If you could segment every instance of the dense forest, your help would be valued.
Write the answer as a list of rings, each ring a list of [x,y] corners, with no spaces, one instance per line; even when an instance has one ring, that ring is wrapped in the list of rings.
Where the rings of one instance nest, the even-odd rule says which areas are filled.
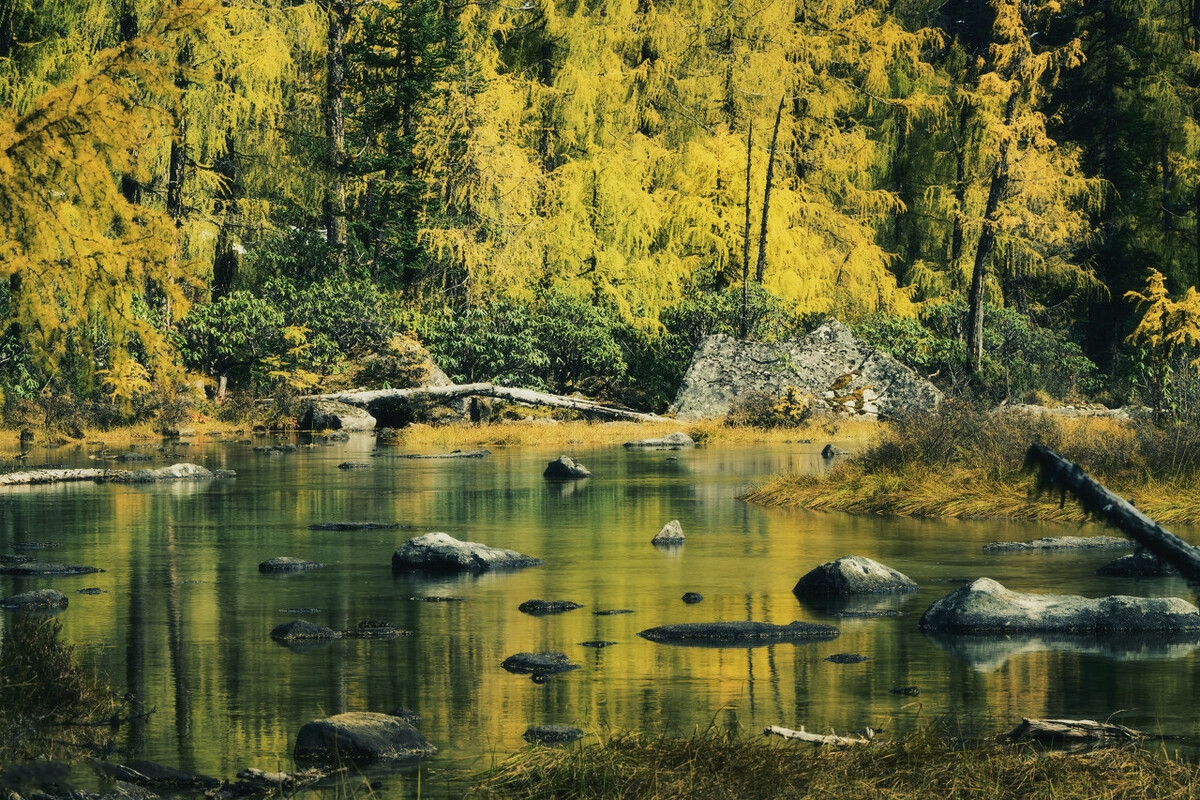
[[[950,390],[998,400],[1134,401],[1196,414],[1200,398],[1192,362],[1200,336],[1200,66],[1200,10],[1182,0],[474,0],[0,0],[0,317],[0,386],[7,421],[52,420],[85,409],[102,424],[181,414],[215,392],[246,398],[412,380],[411,339],[423,343],[452,377],[590,394],[657,411],[666,408],[699,338],[714,331],[767,339],[791,334],[833,314]]]

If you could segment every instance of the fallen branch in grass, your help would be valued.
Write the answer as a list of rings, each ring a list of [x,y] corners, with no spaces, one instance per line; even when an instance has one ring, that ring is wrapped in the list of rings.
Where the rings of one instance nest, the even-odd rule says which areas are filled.
[[[1026,466],[1037,466],[1039,472],[1037,490],[1059,490],[1064,502],[1067,491],[1077,498],[1086,512],[1100,516],[1128,535],[1140,545],[1164,562],[1173,566],[1189,581],[1200,582],[1200,549],[1187,543],[1152,520],[1126,500],[1114,494],[1089,476],[1081,467],[1042,445],[1035,443],[1026,452]]]
[[[1037,719],[1023,718],[1021,723],[1004,735],[1011,739],[1031,739],[1041,741],[1118,741],[1123,742],[1136,741],[1148,738],[1146,733],[1120,725],[1111,723],[1102,723],[1091,720]]]
[[[839,746],[847,746],[865,744],[869,743],[872,732],[868,728],[868,736],[864,738],[843,737],[832,733],[827,735],[807,733],[802,725],[799,731],[778,726],[769,726],[764,729],[764,735],[776,735],[788,739],[809,742],[815,744],[825,744]]]

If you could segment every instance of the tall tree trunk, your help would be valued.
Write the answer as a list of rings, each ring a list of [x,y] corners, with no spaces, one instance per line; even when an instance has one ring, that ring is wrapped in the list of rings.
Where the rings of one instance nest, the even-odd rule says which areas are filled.
[[[985,283],[987,263],[994,248],[999,214],[999,207],[1007,192],[1009,179],[1009,156],[1013,123],[1019,94],[1015,91],[1008,98],[1005,117],[1005,134],[999,145],[999,151],[992,172],[988,196],[975,255],[969,299],[967,338],[970,370],[977,373],[982,369]]]
[[[326,102],[325,113],[326,148],[328,175],[324,203],[324,219],[327,243],[338,253],[338,259],[344,261],[347,237],[345,173],[346,164],[344,92],[346,58],[345,51],[345,38],[351,18],[351,12],[348,0],[327,0],[328,17]]]
[[[966,196],[968,184],[966,158],[966,146],[967,130],[972,110],[969,102],[963,99],[956,134],[959,140],[955,144],[955,182],[954,187],[955,209],[952,230],[950,264],[956,272],[963,256],[964,244],[964,222],[966,214]]]
[[[128,0],[122,0],[118,10],[118,38],[121,43],[128,43],[137,37],[139,32],[139,23],[136,11]],[[123,174],[120,179],[120,189],[122,194],[128,202],[135,205],[141,203],[141,195],[142,185],[133,175]],[[0,57],[4,57],[3,34],[3,18],[4,11],[0,8]]]
[[[772,187],[773,173],[776,152],[777,140],[786,94],[783,94],[779,103],[775,119],[769,154],[764,193],[764,201],[760,228],[759,247],[755,275],[756,282],[762,284],[766,267],[766,252],[770,195]]]
[[[15,46],[14,13],[14,3],[10,0],[0,0],[0,58],[9,58]]]
[[[185,212],[183,190],[187,161],[187,147],[186,143],[187,127],[187,117],[181,108],[176,119],[175,131],[172,137],[168,166],[167,210],[177,227],[182,227]]]
[[[240,264],[240,248],[233,231],[240,215],[239,199],[242,193],[238,171],[234,138],[231,130],[226,136],[225,154],[215,163],[216,170],[222,179],[219,185],[216,209],[221,221],[213,267],[213,278],[211,290],[211,299],[216,300],[226,295],[232,290]]]
[[[748,295],[751,215],[750,199],[753,133],[753,120],[751,119],[748,126],[745,185],[744,228],[742,256],[743,273],[742,278],[742,303],[740,333],[740,338],[744,339],[748,338]]]

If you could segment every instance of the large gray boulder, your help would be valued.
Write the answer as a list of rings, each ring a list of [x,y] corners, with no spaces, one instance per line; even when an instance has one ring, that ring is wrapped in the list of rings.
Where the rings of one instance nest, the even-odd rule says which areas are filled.
[[[1158,632],[1200,631],[1200,609],[1179,598],[1145,598],[1119,595],[1095,599],[1067,595],[1018,593],[1011,591],[992,579],[981,578],[934,602],[921,618],[919,627],[926,632],[956,634],[1038,632],[1073,633]]]
[[[549,462],[543,474],[545,478],[555,480],[570,480],[590,477],[592,473],[583,465],[567,455],[560,455],[559,457]]]
[[[460,541],[442,532],[435,532],[410,539],[394,552],[392,560],[393,571],[458,572],[480,572],[497,569],[514,569],[542,565],[544,561],[510,550],[490,547],[479,543]]]
[[[679,546],[685,543],[686,539],[679,520],[671,520],[652,538],[651,543],[657,546]]]
[[[904,574],[871,559],[859,556],[848,555],[834,561],[822,564],[800,578],[792,592],[798,597],[833,597],[851,595],[912,592],[920,587]]]
[[[689,420],[724,417],[740,401],[757,394],[779,397],[789,385],[814,398],[818,408],[869,416],[913,410],[932,410],[940,404],[942,394],[927,380],[882,351],[861,342],[843,323],[831,318],[804,337],[773,343],[752,342],[721,334],[706,337],[697,349],[674,402],[678,419]]]
[[[313,399],[305,402],[299,421],[299,427],[304,430],[325,430],[370,431],[376,427],[376,419],[366,409],[329,399]]]
[[[297,734],[293,755],[298,759],[320,760],[332,763],[342,760],[382,760],[413,759],[433,754],[437,750],[413,724],[399,717],[387,714],[366,712],[350,712],[306,723]]]

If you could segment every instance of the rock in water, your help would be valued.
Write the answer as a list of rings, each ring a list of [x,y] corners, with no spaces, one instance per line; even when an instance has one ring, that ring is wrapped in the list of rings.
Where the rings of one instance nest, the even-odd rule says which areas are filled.
[[[546,479],[569,480],[591,477],[592,473],[587,468],[570,457],[562,454],[558,459],[550,461],[543,474]]]
[[[652,538],[651,543],[657,546],[676,546],[684,544],[685,537],[679,520],[671,520]]]
[[[1200,631],[1200,609],[1179,598],[1145,598],[1119,595],[1095,599],[1067,595],[1018,593],[1011,591],[992,579],[981,578],[932,603],[920,620],[920,630],[935,633],[995,633],[1046,632],[1082,634],[1098,634],[1122,632],[1161,632]]]
[[[433,532],[407,541],[393,553],[392,564],[394,571],[463,572],[481,572],[497,569],[512,569],[543,565],[544,561],[510,550],[495,548],[477,543],[460,541],[442,532]]]
[[[663,449],[675,450],[695,447],[695,441],[687,434],[683,432],[677,432],[662,437],[625,442],[623,447],[630,448]]]
[[[413,759],[433,754],[437,750],[414,725],[400,717],[387,714],[366,712],[350,712],[306,723],[297,734],[293,755],[298,759],[319,760],[335,763],[340,760],[382,760]]]
[[[884,593],[900,593],[916,591],[920,586],[898,571],[865,557],[851,555],[820,565],[800,578],[792,592],[798,597],[824,597]]]

